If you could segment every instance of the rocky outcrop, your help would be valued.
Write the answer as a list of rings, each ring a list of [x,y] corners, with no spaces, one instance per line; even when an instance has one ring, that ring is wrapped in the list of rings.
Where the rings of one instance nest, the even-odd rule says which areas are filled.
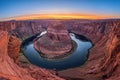
[[[41,52],[43,53],[41,54],[45,55],[43,56],[49,58],[53,58],[57,56],[57,57],[63,55],[68,54],[72,48],[72,42],[70,36],[68,32],[64,27],[65,26],[59,25],[58,24],[53,26],[48,27],[46,35],[45,35],[41,37],[36,41],[35,41],[34,45],[35,49]]]
[[[9,37],[8,48],[8,55],[16,62],[18,62],[19,50],[20,52],[21,41],[17,38],[15,36],[11,36]]]
[[[32,65],[26,64],[19,64],[19,66],[15,63],[14,62],[8,55],[8,49],[8,45],[11,45],[7,43],[9,43],[9,39],[8,33],[3,31],[0,31],[0,79],[7,80],[42,80],[40,79],[49,80],[62,80],[64,79],[60,78],[55,75],[55,72],[40,68],[37,67]],[[15,42],[18,41],[14,39],[17,39],[14,37],[13,36],[11,40],[10,38],[11,41],[13,39],[13,42],[10,42],[10,43],[14,43],[14,40]],[[13,59],[16,58],[16,53],[14,58],[13,54],[12,57]],[[17,44],[12,44],[13,46]],[[10,47],[9,48],[13,48],[12,46]]]
[[[86,64],[79,68],[77,68],[61,71],[59,72],[59,76],[61,76],[67,78],[72,79],[76,78],[77,79],[90,80],[103,80],[107,79],[114,80],[119,80],[119,68],[120,70],[119,63],[119,59],[120,53],[119,44],[120,40],[119,36],[120,32],[120,20],[112,20],[108,21],[110,20],[106,21],[100,21],[89,23],[81,24],[75,28],[73,28],[73,31],[78,34],[83,34],[88,37],[93,41],[94,45],[94,46],[90,51],[90,55]],[[72,74],[77,73],[74,75]],[[94,66],[93,64],[94,62]]]
[[[7,21],[3,22],[0,22],[0,30],[6,31],[10,33],[9,34],[16,36],[22,39],[24,39],[28,37],[29,36],[39,33],[44,30],[45,30],[44,27],[41,26],[41,23],[32,21]]]
[[[107,44],[107,51],[108,51],[105,55],[105,57],[103,61],[101,62],[105,64],[101,64],[100,63],[101,67],[100,69],[102,73],[104,78],[109,78],[111,80],[119,80],[120,78],[119,76],[118,78],[120,71],[119,73],[120,67],[120,22],[118,21],[117,20],[114,24],[114,27],[109,36],[109,41],[108,39],[106,46]]]
[[[3,74],[1,75],[0,76],[8,78],[12,80],[12,79],[17,80],[18,79],[19,80],[23,80],[25,78],[31,79],[30,78],[32,79],[32,77],[24,76],[24,78],[22,78],[22,74],[18,71],[23,71],[24,73],[24,71],[20,69],[22,68],[20,68],[15,64],[14,63],[9,57],[8,54],[7,49],[8,51],[8,43],[9,37],[7,33],[7,32],[0,31],[0,47],[1,45],[0,50],[0,74]]]

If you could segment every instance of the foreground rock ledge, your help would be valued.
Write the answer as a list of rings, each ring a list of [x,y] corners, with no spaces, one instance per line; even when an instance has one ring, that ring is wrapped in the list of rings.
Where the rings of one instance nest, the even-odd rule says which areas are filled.
[[[49,58],[54,58],[59,56],[64,55],[71,51],[72,47],[72,42],[70,36],[68,32],[64,27],[65,26],[59,25],[56,25],[48,27],[47,32],[48,33],[44,35],[36,41],[35,40],[34,46],[37,51],[42,52],[44,57]]]

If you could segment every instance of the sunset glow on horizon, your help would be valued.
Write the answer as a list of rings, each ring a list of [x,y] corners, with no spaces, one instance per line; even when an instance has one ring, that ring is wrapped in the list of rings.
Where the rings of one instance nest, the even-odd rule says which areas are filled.
[[[31,15],[26,15],[13,17],[4,19],[5,20],[26,20],[39,19],[103,19],[114,18],[111,16],[102,16],[94,15],[90,15],[84,14],[86,15],[82,14],[35,14]]]
[[[119,9],[120,5],[120,1],[118,0],[1,0],[0,5],[0,21],[5,20],[20,20],[37,19],[105,19],[112,18],[112,19],[116,18],[120,18],[120,11]]]

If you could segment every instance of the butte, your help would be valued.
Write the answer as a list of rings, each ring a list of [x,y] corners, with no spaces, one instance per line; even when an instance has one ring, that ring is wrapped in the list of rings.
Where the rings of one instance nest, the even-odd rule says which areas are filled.
[[[47,58],[53,58],[65,55],[69,53],[71,51],[72,47],[72,41],[68,31],[67,30],[63,25],[60,24],[58,25],[49,26],[47,29],[47,33],[42,36],[34,42],[34,47],[39,53],[40,51],[42,55]]]

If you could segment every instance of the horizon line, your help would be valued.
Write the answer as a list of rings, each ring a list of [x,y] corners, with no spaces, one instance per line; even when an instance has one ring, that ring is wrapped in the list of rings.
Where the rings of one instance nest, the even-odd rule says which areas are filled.
[[[119,20],[120,17],[116,16],[108,15],[101,15],[87,14],[73,13],[46,13],[44,14],[32,14],[20,15],[11,17],[5,18],[0,19],[0,21],[4,21],[15,20],[27,20],[40,19],[94,19],[92,20],[97,19],[117,19],[118,18]]]

